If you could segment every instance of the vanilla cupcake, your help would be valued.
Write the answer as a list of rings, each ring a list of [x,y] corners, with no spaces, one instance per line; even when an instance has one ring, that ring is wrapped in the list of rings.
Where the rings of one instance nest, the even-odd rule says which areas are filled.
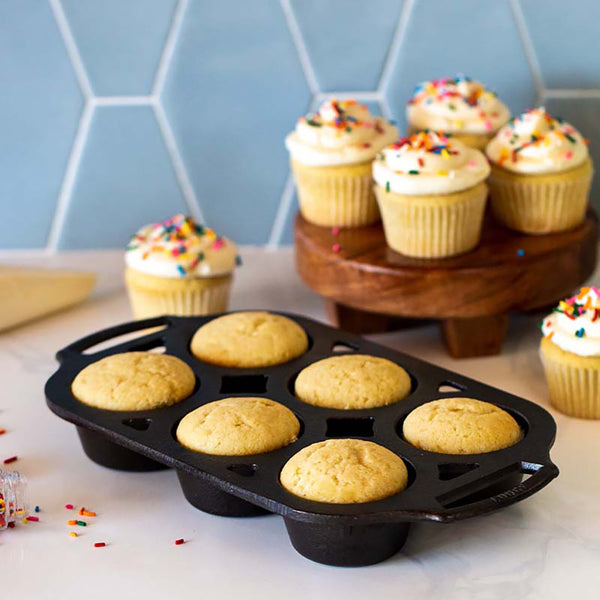
[[[211,229],[195,223],[192,218],[179,214],[163,222],[143,226],[130,241],[125,254],[126,269],[125,278],[134,315],[138,319],[167,314],[188,316],[222,312],[227,310],[233,271],[238,261],[236,245],[227,239],[218,235]]]
[[[491,170],[482,153],[451,137],[431,132],[421,132],[408,138],[404,138],[384,149],[373,163],[373,175],[376,183],[375,190],[381,213],[387,242],[391,248],[405,255],[420,258],[436,258],[457,255],[473,249],[479,242],[487,192],[484,181]]]
[[[541,343],[541,357],[545,372],[552,405],[563,413],[576,417],[600,420],[600,292],[596,287],[583,287],[577,295],[559,303],[558,307],[544,319],[541,325],[543,336]]]
[[[367,107],[352,100],[339,101],[332,99],[323,103],[318,112],[299,119],[295,131],[288,135],[285,142],[291,156],[291,166],[296,182],[301,212],[305,219],[317,225],[333,227],[353,227],[367,225],[379,220],[379,213],[372,189],[371,162],[379,151],[398,137],[398,129],[383,118],[372,116]]]
[[[494,135],[510,118],[509,109],[499,100],[494,92],[486,89],[484,85],[464,76],[453,77],[424,82],[416,86],[413,97],[407,104],[407,118],[409,125],[409,135],[424,130],[434,130],[449,134],[469,146],[482,150]]]
[[[489,180],[491,205],[495,217],[507,227],[530,234],[543,234],[568,230],[581,224],[585,217],[593,169],[586,142],[570,124],[547,114],[544,108],[527,111],[503,127],[485,149],[492,166]]]

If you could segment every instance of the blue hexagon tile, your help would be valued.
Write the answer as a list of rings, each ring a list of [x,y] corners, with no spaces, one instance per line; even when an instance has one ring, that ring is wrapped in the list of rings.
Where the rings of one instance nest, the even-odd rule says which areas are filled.
[[[62,180],[77,127],[82,104],[82,100],[75,76],[51,10],[46,3],[35,0],[0,3],[0,54],[4,57],[0,62],[0,204],[4,226],[0,246],[18,248],[42,247],[46,244]]]
[[[600,62],[597,57],[600,47],[598,40],[598,25],[600,21],[600,1],[579,1],[566,3],[560,0],[521,0],[521,6],[542,74],[545,86],[551,88],[598,88],[600,81]]]
[[[461,72],[483,82],[498,93],[501,99],[507,103],[513,113],[519,112],[533,105],[536,100],[536,92],[522,42],[519,36],[509,2],[502,1],[484,2],[477,0],[461,0],[457,2],[442,2],[427,0],[416,2],[397,59],[387,94],[392,113],[405,128],[405,102],[411,97],[414,86],[421,81],[455,75]]]
[[[95,95],[144,95],[150,93],[159,61],[167,36],[177,0],[80,0],[61,0],[68,21],[92,85]]]
[[[59,242],[59,249],[108,248],[123,248],[133,233],[144,224],[165,219],[178,212],[188,212],[152,109],[148,107],[98,107],[93,117],[88,141],[85,149]]]
[[[277,1],[245,2],[222,0],[217,3],[196,1],[189,6],[166,84],[164,104],[185,163],[207,222],[217,230],[241,243],[260,244],[267,242],[287,176],[288,161],[284,146],[284,137],[293,127],[297,116],[305,112],[310,104],[310,94],[283,14]]]
[[[377,88],[379,81],[403,4],[403,0],[371,0],[367,3],[362,0],[292,0],[292,7],[297,20],[321,91],[325,92],[343,90],[362,91],[373,90]]]

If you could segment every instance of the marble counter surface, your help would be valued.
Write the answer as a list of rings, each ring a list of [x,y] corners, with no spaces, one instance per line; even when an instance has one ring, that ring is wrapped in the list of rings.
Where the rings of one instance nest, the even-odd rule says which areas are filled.
[[[83,335],[131,318],[122,283],[121,252],[85,252],[46,257],[34,254],[0,254],[0,263],[79,267],[99,271],[99,286],[91,299],[80,306],[0,335],[0,366],[1,374],[0,427],[7,429],[0,439],[0,460],[16,454],[20,459],[11,466],[28,476],[31,504],[40,506],[39,521],[0,533],[0,597],[12,600],[28,599],[173,598],[288,600],[390,598],[456,600],[600,598],[600,423],[567,418],[549,408],[537,350],[539,335],[536,316],[514,317],[502,356],[456,361],[446,355],[434,325],[373,337],[377,341],[537,402],[550,410],[558,422],[558,436],[552,455],[562,475],[542,492],[519,504],[489,516],[449,525],[416,524],[403,551],[384,563],[367,568],[339,569],[312,563],[298,555],[290,545],[281,518],[273,516],[250,519],[226,519],[198,512],[183,499],[174,471],[145,474],[119,473],[94,465],[83,455],[74,427],[52,415],[45,405],[42,385],[55,368],[54,351]],[[231,308],[279,309],[325,319],[319,298],[302,285],[294,270],[292,250],[268,251],[244,248],[245,266],[237,272]],[[73,515],[64,509],[65,503],[82,504],[99,513],[78,538],[69,538],[67,521]],[[95,541],[106,541],[106,548],[93,548]],[[185,545],[174,546],[174,539],[185,537]]]

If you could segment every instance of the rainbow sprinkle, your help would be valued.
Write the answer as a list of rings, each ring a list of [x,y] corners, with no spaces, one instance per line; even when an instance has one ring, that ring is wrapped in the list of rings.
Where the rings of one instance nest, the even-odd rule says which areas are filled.
[[[176,269],[178,274],[183,277],[194,270],[198,264],[206,259],[205,253],[197,250],[201,248],[219,251],[231,244],[227,239],[216,234],[212,229],[196,223],[193,218],[178,213],[170,219],[141,228],[133,237],[127,247],[127,252],[143,248],[142,261],[156,254],[177,260]],[[235,264],[242,264],[236,258]]]

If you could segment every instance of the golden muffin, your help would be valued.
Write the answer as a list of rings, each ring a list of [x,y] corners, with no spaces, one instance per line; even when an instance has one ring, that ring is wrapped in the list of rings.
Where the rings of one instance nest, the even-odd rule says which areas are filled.
[[[380,500],[403,491],[407,486],[408,472],[402,459],[386,448],[372,442],[356,439],[331,439],[316,443],[302,449],[287,462],[281,471],[280,480],[283,487],[291,493],[306,499],[320,502],[341,504],[360,503]]]
[[[174,404],[183,400],[191,394],[195,385],[195,377],[191,368],[179,358],[165,354],[142,352],[128,352],[108,356],[87,366],[76,375],[71,387],[73,395],[82,403],[102,409],[122,411],[133,411],[154,409]]]
[[[351,354],[326,358],[314,363],[302,370],[295,381],[295,395],[304,402],[321,407],[339,409],[366,409],[388,405],[403,399],[411,392],[411,378],[405,370],[390,360],[373,356],[357,354]]]
[[[254,311],[232,313],[214,319],[200,327],[192,338],[191,350],[195,357],[205,362],[222,366],[242,368],[265,367],[287,362],[303,354],[308,349],[308,338],[303,329],[291,319],[283,316],[266,312]]]
[[[300,429],[300,423],[291,410],[276,402],[267,398],[251,397],[232,397],[208,403],[187,414],[180,422],[176,433],[178,441],[184,446],[197,452],[216,455],[239,456],[265,453],[288,445],[297,439]]]
[[[444,398],[420,406],[412,411],[404,421],[403,434],[407,442],[426,451],[448,454],[476,454],[496,451],[513,445],[522,439],[522,432],[516,420],[507,412],[490,403],[470,398]]]

